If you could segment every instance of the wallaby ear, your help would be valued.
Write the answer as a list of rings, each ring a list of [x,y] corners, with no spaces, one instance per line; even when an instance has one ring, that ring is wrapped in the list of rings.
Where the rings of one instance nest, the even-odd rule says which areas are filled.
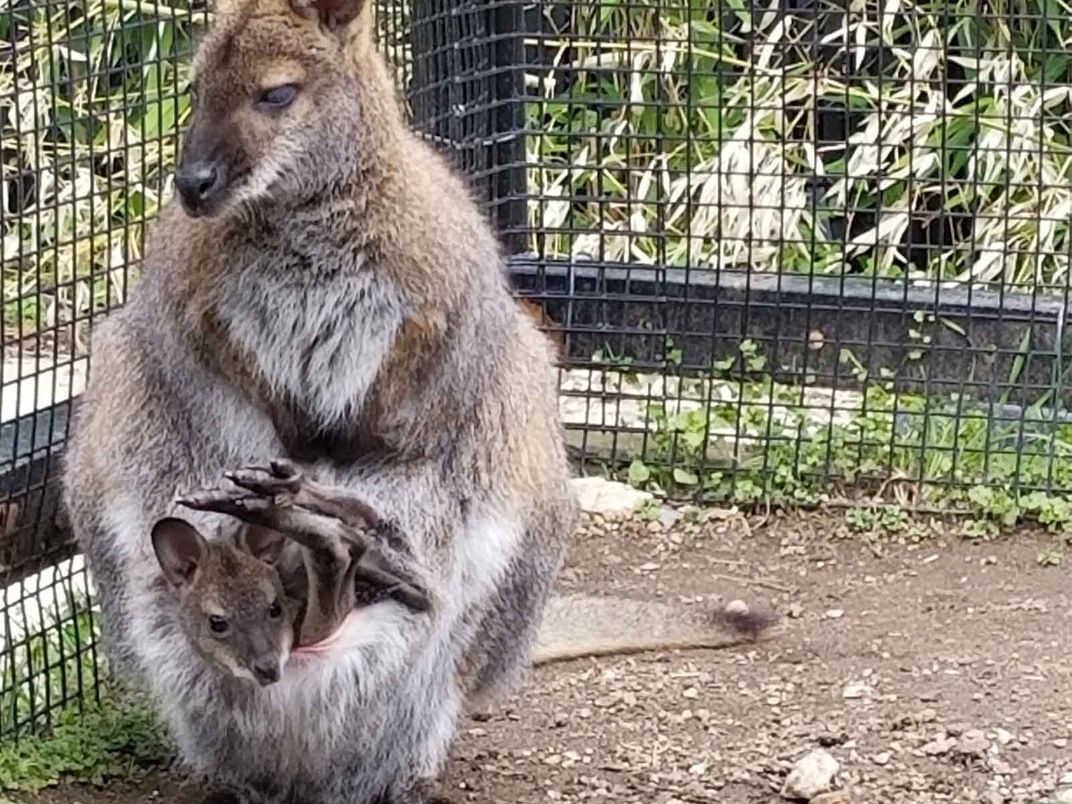
[[[318,19],[325,28],[332,31],[342,30],[361,14],[368,0],[291,0],[291,5],[295,12],[308,19]]]
[[[202,535],[187,521],[177,518],[170,517],[159,520],[154,526],[152,532],[152,541],[155,553],[166,578],[174,587],[181,587],[190,583],[197,569],[203,562],[208,550],[208,544]]]
[[[268,564],[275,564],[279,559],[287,540],[283,534],[265,527],[249,526],[244,531],[240,537],[240,544],[246,551],[256,558]]]

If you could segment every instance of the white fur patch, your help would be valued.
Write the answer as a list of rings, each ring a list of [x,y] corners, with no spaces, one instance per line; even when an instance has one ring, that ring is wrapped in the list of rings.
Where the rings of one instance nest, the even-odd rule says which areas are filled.
[[[351,611],[327,646],[313,654],[304,654],[300,651],[291,653],[283,678],[283,683],[306,684],[325,672],[335,672],[337,668],[354,662],[363,650],[368,649],[382,656],[393,654],[400,657],[408,645],[401,635],[408,618],[403,607],[394,601],[386,601]]]
[[[481,600],[496,589],[510,561],[515,554],[521,537],[521,527],[516,521],[494,513],[473,517],[465,532],[459,534],[455,557],[456,579],[451,588],[462,591],[464,599],[455,598],[451,603],[460,612],[473,603]]]
[[[111,537],[113,546],[125,565],[132,567],[148,561],[155,565],[150,537],[151,524],[147,519],[143,501],[132,494],[119,492],[102,511],[102,517],[104,528]]]
[[[283,170],[286,158],[270,155],[259,162],[256,168],[250,176],[233,194],[227,201],[227,209],[233,209],[244,203],[254,203],[267,195],[274,184],[283,174]]]
[[[373,276],[371,271],[357,271],[323,284],[309,283],[298,296],[286,285],[294,283],[296,277],[270,278],[259,274],[244,290],[241,281],[235,291],[240,303],[227,309],[230,334],[253,358],[265,377],[326,427],[339,422],[349,412],[360,408],[395,340],[404,315],[397,300],[383,292],[383,278]]]

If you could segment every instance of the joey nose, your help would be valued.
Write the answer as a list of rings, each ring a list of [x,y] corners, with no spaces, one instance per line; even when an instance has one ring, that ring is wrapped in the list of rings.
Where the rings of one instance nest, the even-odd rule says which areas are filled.
[[[187,212],[192,215],[197,215],[210,205],[217,195],[223,184],[223,173],[217,166],[209,162],[194,162],[194,163],[180,166],[176,173],[176,186],[182,203]]]
[[[257,662],[253,666],[253,673],[258,682],[262,686],[266,686],[278,682],[280,678],[279,663],[274,660],[266,660]]]

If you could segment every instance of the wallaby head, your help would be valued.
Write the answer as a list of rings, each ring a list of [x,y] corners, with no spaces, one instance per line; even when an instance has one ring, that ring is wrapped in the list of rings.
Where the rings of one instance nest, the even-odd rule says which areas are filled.
[[[220,0],[216,7],[216,22],[196,51],[191,74],[193,109],[175,179],[182,205],[190,216],[215,216],[244,204],[317,196],[349,177],[363,110],[353,60],[369,47],[371,28],[368,0]]]
[[[278,681],[292,646],[297,607],[286,595],[279,574],[271,563],[278,557],[284,538],[264,529],[247,530],[241,545],[207,541],[189,522],[176,518],[166,518],[157,522],[152,531],[152,544],[165,577],[179,598],[179,622],[195,648],[205,660],[223,672],[264,686]]]

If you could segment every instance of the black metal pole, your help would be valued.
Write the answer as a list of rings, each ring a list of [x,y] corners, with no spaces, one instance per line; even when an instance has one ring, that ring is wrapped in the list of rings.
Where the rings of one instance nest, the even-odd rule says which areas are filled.
[[[526,15],[522,0],[505,0],[493,7],[491,28],[494,36],[495,106],[491,191],[494,220],[508,254],[518,254],[527,251],[528,206],[526,161],[525,34]]]

